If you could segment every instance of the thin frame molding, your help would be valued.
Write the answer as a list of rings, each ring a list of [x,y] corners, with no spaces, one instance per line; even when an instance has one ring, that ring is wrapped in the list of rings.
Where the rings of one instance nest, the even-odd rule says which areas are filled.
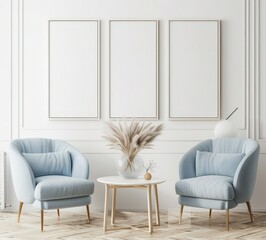
[[[168,77],[168,120],[174,121],[175,120],[179,121],[188,120],[197,121],[202,120],[200,121],[213,120],[220,120],[221,113],[221,88],[220,84],[221,84],[220,78],[221,74],[221,69],[220,65],[221,61],[221,46],[220,41],[221,43],[220,36],[221,20],[211,19],[172,19],[168,21],[168,72],[169,76]],[[171,69],[170,65],[171,53],[171,32],[170,30],[171,26],[171,22],[216,22],[217,24],[217,77],[217,86],[218,84],[217,93],[217,116],[215,117],[171,117],[171,96],[170,92],[171,88]]]
[[[100,65],[100,20],[92,19],[51,19],[49,20],[48,21],[48,119],[51,120],[55,120],[66,121],[70,120],[74,121],[83,120],[99,120],[100,118],[100,90],[100,85],[101,80],[100,78],[101,74]],[[50,26],[51,22],[96,22],[97,24],[97,116],[95,117],[51,117],[50,114]]]
[[[260,44],[261,46],[260,36],[261,22],[260,18],[261,14],[260,5],[261,1],[259,0],[254,0],[254,28],[255,32],[254,37],[254,47],[255,51],[254,66],[255,72],[254,70],[255,88],[255,97],[254,106],[256,119],[255,122],[255,139],[260,142],[266,142],[266,138],[261,138],[260,123],[261,117],[260,108],[261,104],[260,97],[261,94],[260,89],[260,84],[261,80],[260,73],[261,66],[260,55]]]
[[[155,22],[156,24],[156,74],[156,116],[154,117],[149,117],[135,116],[132,118],[135,118],[141,120],[159,120],[159,20],[153,19],[111,19],[113,20],[109,20],[109,99],[109,119],[113,120],[117,120],[126,118],[127,119],[131,119],[132,117],[126,117],[120,116],[122,117],[112,117],[111,114],[111,23],[114,22]]]

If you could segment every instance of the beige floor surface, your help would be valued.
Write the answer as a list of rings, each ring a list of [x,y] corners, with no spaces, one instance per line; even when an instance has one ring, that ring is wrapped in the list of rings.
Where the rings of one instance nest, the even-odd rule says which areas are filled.
[[[208,209],[206,212],[184,212],[182,225],[178,225],[178,209],[161,212],[161,226],[154,227],[154,232],[151,236],[147,231],[147,212],[117,212],[117,226],[132,226],[133,229],[111,230],[104,233],[102,229],[103,217],[103,212],[91,213],[91,223],[87,225],[85,208],[83,213],[79,212],[77,213],[61,210],[59,219],[55,211],[46,211],[44,219],[44,232],[40,232],[40,218],[38,212],[30,213],[22,212],[21,223],[17,223],[17,217],[16,213],[12,213],[0,212],[0,239],[66,239],[70,240],[79,239],[110,239],[108,240],[122,239],[188,239],[192,240],[197,239],[266,239],[266,213],[258,212],[254,212],[254,223],[249,223],[249,217],[247,212],[234,212],[230,213],[230,231],[225,230],[225,211],[213,211],[212,218],[208,219]],[[110,228],[110,218],[108,218],[109,223]]]

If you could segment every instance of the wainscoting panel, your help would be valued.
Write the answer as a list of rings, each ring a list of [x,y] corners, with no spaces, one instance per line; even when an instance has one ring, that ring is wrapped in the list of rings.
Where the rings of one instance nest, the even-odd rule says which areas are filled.
[[[11,6],[12,6],[11,1],[0,1],[0,30],[1,34],[0,41],[0,91],[1,89],[0,96],[0,141],[6,141],[10,140],[11,136],[11,103],[12,105],[11,97],[12,75],[12,65],[11,34],[11,23],[12,25],[11,18],[12,17]]]
[[[99,58],[99,22],[91,20],[51,20],[49,23],[49,118],[56,119],[67,119],[71,118],[92,119],[97,119],[99,116],[99,77],[100,73]]]
[[[256,1],[257,5],[257,33],[256,37],[257,43],[256,41],[257,47],[257,66],[256,64],[257,70],[256,74],[257,80],[257,132],[257,136],[260,141],[266,141],[266,94],[265,96],[266,90],[266,71],[265,67],[266,61],[266,48],[265,44],[266,40],[266,1]]]
[[[158,118],[158,22],[155,20],[114,20],[109,22],[109,48],[109,73],[110,108],[110,118],[134,117],[139,118],[154,119]]]
[[[169,106],[169,118],[180,120],[216,120],[220,118],[220,22],[217,20],[171,20],[169,23]]]

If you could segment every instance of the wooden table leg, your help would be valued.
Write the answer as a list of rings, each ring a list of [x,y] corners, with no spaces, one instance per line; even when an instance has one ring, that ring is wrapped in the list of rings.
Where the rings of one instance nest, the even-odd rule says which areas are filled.
[[[153,231],[152,216],[152,210],[151,195],[151,185],[148,185],[147,188],[147,193],[148,209],[148,213],[149,229],[149,233],[152,233]]]
[[[41,209],[41,231],[43,232],[44,218],[44,211],[45,210]]]
[[[158,193],[157,184],[156,184],[152,186],[154,187],[155,200],[155,204],[156,218],[156,223],[159,227],[160,223],[160,217],[159,206]]]
[[[116,204],[116,189],[114,186],[112,196],[112,206],[111,221],[112,226],[115,222],[115,218]]]
[[[107,230],[107,225],[108,209],[108,196],[109,188],[108,184],[105,184],[105,200],[104,215],[103,230],[105,233]]]

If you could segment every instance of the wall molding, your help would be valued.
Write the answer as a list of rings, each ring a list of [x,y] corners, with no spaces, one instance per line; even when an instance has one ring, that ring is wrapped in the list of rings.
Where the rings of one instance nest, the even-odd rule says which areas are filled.
[[[250,118],[249,114],[250,108],[249,106],[250,102],[250,40],[249,42],[250,36],[250,0],[245,0],[245,96],[245,125],[244,129],[248,131],[247,132],[246,134],[248,139],[250,136]]]
[[[12,82],[13,80],[13,64],[12,66],[13,60],[13,48],[12,44],[13,36],[12,30],[13,32],[13,19],[12,21],[13,15],[13,10],[12,12],[13,5],[12,0],[10,0],[8,5],[9,11],[8,13],[10,16],[6,18],[5,17],[6,21],[3,21],[3,24],[5,24],[9,27],[10,35],[7,36],[10,38],[10,46],[8,51],[10,52],[7,55],[11,54],[10,55],[10,63],[9,61],[10,67],[10,71],[8,75],[10,75],[5,79],[0,81],[5,81],[9,84],[6,85],[8,86],[7,89],[3,89],[6,88],[3,86],[2,90],[9,93],[7,104],[9,104],[10,108],[9,111],[11,112],[7,114],[10,118],[10,122],[6,125],[9,125],[9,129],[5,137],[1,138],[0,141],[1,142],[8,142],[12,140],[13,134],[13,124],[12,126],[13,112],[13,86]]]
[[[10,55],[11,53],[10,61],[10,92],[10,107],[11,105],[10,114],[10,122],[11,120],[10,127],[10,138],[8,139],[9,141],[12,140],[13,134],[13,126],[12,122],[13,116],[13,64],[12,66],[13,58],[13,49],[12,45],[13,41],[13,32],[12,34],[13,28],[13,8],[13,0],[10,0],[10,38],[11,42],[10,47]]]
[[[25,130],[32,129],[25,126],[24,111],[24,74],[23,69],[24,69],[23,65],[24,57],[24,0],[18,0],[19,4],[19,43],[20,61],[19,65],[20,69],[19,84],[19,110],[18,133],[19,136],[21,130]],[[248,66],[249,64],[248,57],[249,47],[248,43],[249,33],[248,19],[249,17],[247,13],[250,9],[249,4],[249,0],[243,1],[244,5],[244,21],[245,35],[244,33],[245,49],[244,48],[245,53],[244,55],[245,61],[245,65]],[[249,135],[249,124],[248,108],[248,104],[249,100],[247,95],[249,90],[249,80],[248,73],[249,75],[249,70],[245,70],[245,97],[244,101],[245,127],[238,130],[247,130],[247,135]],[[214,129],[211,127],[207,127],[199,128],[197,129],[204,129],[209,130]],[[34,128],[34,130],[42,130],[48,127],[42,128]],[[187,127],[189,128],[184,129],[188,131],[195,129]],[[85,129],[89,130],[91,128],[82,128],[81,130]],[[178,127],[173,129],[183,129],[177,126]],[[245,67],[247,69],[250,67]],[[52,127],[48,129],[53,129]],[[159,101],[159,95],[158,98]],[[158,112],[159,114],[159,108]],[[69,129],[64,129],[67,130]],[[158,106],[159,107],[159,103]]]
[[[18,33],[19,59],[19,73],[18,82],[19,94],[18,101],[19,99],[18,119],[18,139],[20,136],[20,130],[24,128],[24,87],[25,89],[24,82],[24,0],[18,0],[18,11],[19,15],[18,20],[19,20],[18,27],[19,35]]]
[[[254,131],[255,139],[258,141],[264,140],[259,138],[259,123],[260,125],[259,116],[259,22],[260,12],[259,7],[260,1],[258,0],[254,0],[254,16],[253,23],[254,33],[253,37],[254,45],[254,84],[255,85],[254,90],[254,113],[255,111]]]
[[[266,142],[266,138],[262,138],[260,137],[261,133],[260,124],[261,117],[260,110],[261,103],[260,98],[260,80],[261,82],[260,73],[261,66],[260,57],[260,43],[261,45],[260,36],[261,23],[260,19],[261,13],[260,7],[261,1],[259,0],[254,0],[254,32],[255,30],[254,39],[254,50],[255,54],[254,65],[254,69],[255,89],[255,98],[254,105],[256,121],[255,122],[255,134],[256,140],[262,142]]]
[[[48,116],[49,120],[55,120],[64,121],[75,120],[73,121],[82,120],[99,120],[100,118],[100,20],[84,19],[57,19],[55,20],[48,20]],[[96,22],[97,26],[97,64],[96,68],[97,76],[97,116],[95,117],[86,116],[86,117],[75,116],[61,117],[52,117],[51,114],[51,70],[50,72],[51,64],[51,48],[50,50],[51,42],[51,34],[50,29],[52,21],[53,22]]]
[[[155,107],[156,109],[155,116],[143,117],[145,116],[129,116],[129,119],[133,117],[137,119],[144,120],[158,120],[159,118],[159,63],[158,65],[159,59],[158,60],[159,50],[159,20],[157,20],[153,19],[149,20],[143,19],[145,20],[139,19],[121,19],[117,20],[109,20],[109,119],[113,120],[122,118],[125,116],[119,116],[113,117],[112,114],[112,88],[111,90],[112,83],[112,74],[111,70],[112,62],[111,60],[112,56],[111,43],[112,33],[112,29],[111,27],[112,23],[121,22],[131,22],[129,23],[136,22],[138,23],[143,22],[145,23],[150,22],[154,22],[156,25],[156,31],[155,42],[156,46],[155,51],[156,63],[155,78],[156,76],[155,83],[155,96],[156,94]]]
[[[193,121],[202,120],[220,120],[220,61],[221,63],[220,54],[220,48],[221,50],[220,41],[220,20],[210,19],[173,19],[168,21],[168,58],[169,64],[168,71],[169,75],[168,82],[168,119],[171,120],[180,120],[178,121],[187,120],[195,120]],[[187,117],[188,116],[177,117],[175,116],[171,117],[171,23],[173,23],[174,22],[194,22],[198,23],[200,22],[205,23],[216,22],[217,27],[216,30],[216,34],[217,40],[216,45],[217,57],[216,62],[217,60],[217,70],[216,68],[217,74],[217,90],[216,88],[217,94],[216,92],[217,96],[216,102],[217,100],[216,111],[216,116],[214,117],[207,116]]]

